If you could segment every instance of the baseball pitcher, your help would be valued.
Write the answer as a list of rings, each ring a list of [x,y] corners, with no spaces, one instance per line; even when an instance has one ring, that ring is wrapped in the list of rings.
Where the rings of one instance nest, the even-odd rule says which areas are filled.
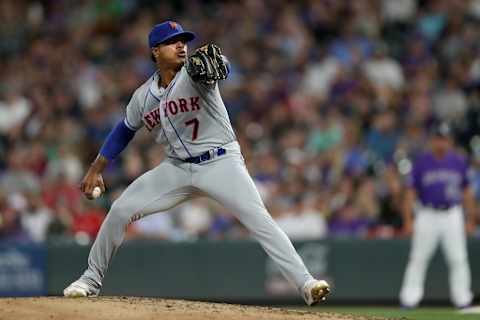
[[[410,256],[406,270],[400,295],[400,301],[403,306],[409,308],[416,307],[422,299],[424,291],[425,274],[430,260],[439,243],[446,259],[449,269],[449,281],[451,298],[454,305],[459,308],[467,306],[471,303],[472,299],[470,272],[468,261],[465,231],[470,232],[474,230],[474,196],[467,177],[468,165],[465,158],[454,151],[451,144],[449,124],[443,123],[435,128],[431,138],[431,151],[425,153],[418,156],[413,165],[406,198],[404,212],[404,221],[405,231],[408,235],[413,231]],[[416,199],[415,218],[413,222],[412,214]],[[467,213],[466,219],[462,207],[462,203]]]
[[[122,243],[127,225],[147,215],[164,211],[197,196],[207,195],[231,209],[273,260],[278,264],[283,274],[299,291],[309,306],[325,299],[330,290],[326,281],[314,279],[308,271],[286,235],[276,224],[267,211],[247,170],[218,87],[218,81],[226,79],[228,74],[228,63],[217,46],[210,44],[197,49],[191,56],[187,56],[187,43],[195,38],[195,34],[184,30],[179,23],[168,21],[154,26],[149,35],[149,46],[158,70],[135,91],[126,109],[126,116],[110,133],[96,158],[88,170],[82,182],[81,189],[88,198],[92,198],[92,192],[98,186],[104,191],[102,172],[106,165],[118,155],[141,128],[145,127],[158,143],[164,145],[167,157],[159,166],[145,173],[132,182],[112,205],[89,254],[88,267],[81,277],[63,290],[66,297],[98,296],[102,284],[102,280],[111,260]]]

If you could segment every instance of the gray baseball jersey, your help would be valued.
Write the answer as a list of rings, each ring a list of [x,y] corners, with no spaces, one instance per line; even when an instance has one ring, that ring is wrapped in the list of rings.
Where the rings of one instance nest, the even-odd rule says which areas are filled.
[[[130,128],[136,130],[144,126],[156,136],[156,141],[164,145],[168,156],[184,159],[195,156],[215,147],[219,147],[236,140],[225,106],[220,95],[218,84],[206,85],[194,82],[186,72],[186,68],[182,67],[170,83],[167,88],[159,88],[158,84],[159,76],[158,72],[136,90],[126,109],[126,125]]]

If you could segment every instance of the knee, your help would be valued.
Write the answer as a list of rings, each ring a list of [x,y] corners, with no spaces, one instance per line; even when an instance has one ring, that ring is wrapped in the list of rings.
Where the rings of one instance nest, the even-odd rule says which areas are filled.
[[[467,259],[466,255],[465,255],[457,254],[459,255],[452,256],[447,258],[447,264],[451,267],[455,268],[456,267],[462,266],[467,264]]]
[[[124,226],[128,225],[131,221],[131,219],[134,214],[134,208],[129,204],[124,202],[117,199],[113,203],[108,213],[107,218],[109,222],[118,225]]]
[[[430,259],[424,256],[412,256],[410,260],[410,264],[416,267],[422,268],[426,268],[429,263]]]

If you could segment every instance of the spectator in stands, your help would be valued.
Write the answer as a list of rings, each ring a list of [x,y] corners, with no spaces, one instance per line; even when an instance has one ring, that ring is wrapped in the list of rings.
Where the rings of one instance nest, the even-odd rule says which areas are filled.
[[[452,120],[462,148],[467,152],[478,153],[475,137],[479,131],[479,110],[480,56],[478,46],[480,19],[477,1],[396,0],[370,1],[283,1],[209,2],[201,7],[169,1],[124,1],[121,6],[98,5],[96,1],[54,2],[0,1],[0,68],[0,187],[8,191],[8,201],[14,203],[21,217],[31,217],[30,195],[41,193],[43,197],[35,208],[49,208],[52,218],[46,234],[70,237],[76,214],[84,211],[77,185],[81,164],[91,160],[111,127],[122,115],[134,88],[155,70],[143,37],[155,22],[175,18],[198,32],[198,41],[191,44],[196,48],[208,38],[222,46],[231,63],[230,80],[222,83],[225,102],[251,172],[265,202],[280,201],[278,208],[299,196],[325,201],[320,211],[334,235],[363,236],[370,223],[375,227],[369,234],[374,237],[378,226],[398,226],[399,170],[424,147],[427,126],[438,118]],[[168,228],[191,237],[220,239],[246,236],[228,213],[212,204],[201,201],[168,223]],[[98,202],[107,207],[117,192],[138,172],[154,166],[163,156],[163,151],[152,149],[145,134],[139,133],[126,153],[106,170],[105,178],[111,188]],[[32,238],[43,239],[41,227]],[[218,25],[228,26],[225,33]],[[196,211],[199,221],[191,218]]]
[[[30,239],[31,239],[35,242],[42,242],[47,239],[49,227],[53,219],[52,211],[47,207],[45,205],[42,200],[41,194],[33,192],[26,195],[27,204],[25,209],[21,213],[21,224],[24,229],[28,234]]]
[[[24,243],[31,242],[27,232],[23,229],[20,216],[19,211],[12,206],[2,192],[0,192],[0,242],[5,242]]]

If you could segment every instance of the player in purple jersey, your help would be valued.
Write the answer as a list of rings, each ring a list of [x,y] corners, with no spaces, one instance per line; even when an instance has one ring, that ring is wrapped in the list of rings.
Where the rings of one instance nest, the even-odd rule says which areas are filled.
[[[466,241],[466,233],[473,232],[475,225],[474,216],[475,210],[473,189],[469,186],[468,171],[468,163],[464,156],[453,150],[449,124],[443,123],[436,127],[431,137],[431,149],[420,155],[415,159],[408,184],[404,209],[404,232],[408,235],[412,234],[412,240],[410,256],[406,270],[400,295],[401,304],[405,307],[410,308],[416,307],[423,297],[425,276],[428,264],[434,253],[440,243],[449,268],[449,281],[451,298],[454,305],[459,308],[468,306],[472,300],[471,283]],[[467,214],[464,216],[463,207]]]

